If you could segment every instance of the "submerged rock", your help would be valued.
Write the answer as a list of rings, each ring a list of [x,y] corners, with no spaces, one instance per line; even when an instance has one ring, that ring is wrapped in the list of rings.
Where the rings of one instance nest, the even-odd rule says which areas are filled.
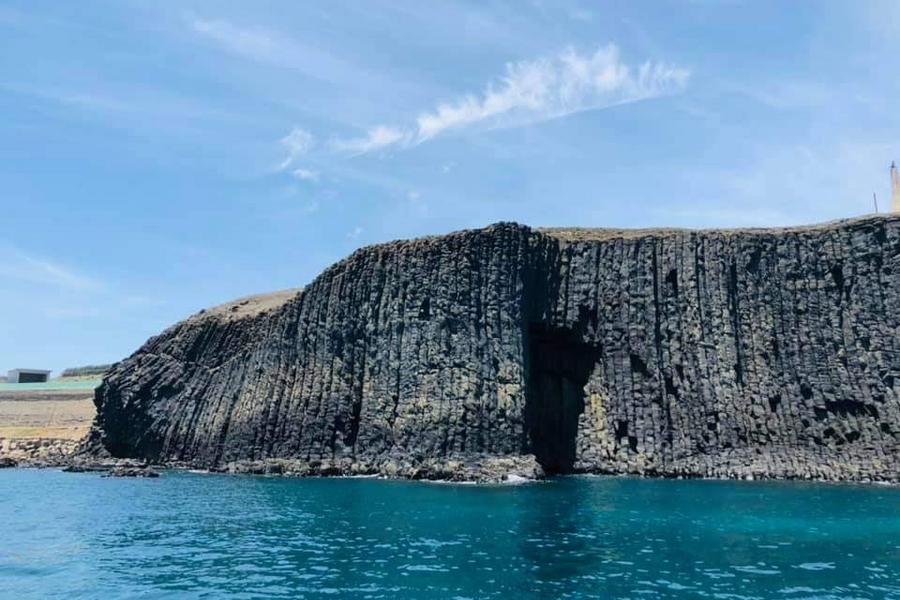
[[[307,288],[251,298],[207,310],[171,327],[109,370],[96,393],[97,417],[86,450],[121,457],[234,472],[297,475],[380,475],[407,478],[493,481],[573,472],[624,473],[669,477],[790,478],[842,480],[900,480],[900,217],[877,216],[811,227],[749,230],[537,230],[513,224],[364,248],[323,272]]]
[[[76,464],[70,464],[62,469],[63,472],[75,473],[96,472],[103,472],[108,471],[113,467],[99,464],[82,464],[78,463]]]
[[[105,476],[112,477],[130,477],[153,478],[158,478],[160,474],[156,471],[145,467],[134,467],[118,466],[109,470]]]

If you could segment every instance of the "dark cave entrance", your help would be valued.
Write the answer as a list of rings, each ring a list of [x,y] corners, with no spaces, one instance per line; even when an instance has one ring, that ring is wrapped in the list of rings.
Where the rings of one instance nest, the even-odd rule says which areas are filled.
[[[543,325],[532,325],[529,329],[529,366],[525,421],[532,451],[547,474],[563,474],[572,472],[575,458],[578,419],[584,409],[584,389],[591,372],[599,357],[599,350],[594,346],[579,341],[571,330],[547,328]]]

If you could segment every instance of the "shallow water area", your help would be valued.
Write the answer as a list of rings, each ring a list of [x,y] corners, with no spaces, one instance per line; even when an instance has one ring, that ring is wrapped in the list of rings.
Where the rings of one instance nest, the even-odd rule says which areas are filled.
[[[48,470],[10,469],[0,471],[0,598],[232,597],[451,598],[900,598],[900,487],[766,482],[684,481],[594,477],[561,478],[542,483],[504,486],[441,485],[368,479],[296,479],[167,472],[157,480],[104,478],[95,473],[72,474]]]

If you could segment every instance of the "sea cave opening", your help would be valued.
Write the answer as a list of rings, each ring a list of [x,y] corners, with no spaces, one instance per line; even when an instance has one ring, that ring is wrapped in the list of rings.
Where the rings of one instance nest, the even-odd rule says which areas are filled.
[[[529,329],[529,367],[525,415],[526,426],[531,451],[548,475],[572,473],[574,467],[578,421],[585,407],[584,388],[599,357],[598,347],[580,341],[571,330],[547,327],[541,324],[533,324]]]

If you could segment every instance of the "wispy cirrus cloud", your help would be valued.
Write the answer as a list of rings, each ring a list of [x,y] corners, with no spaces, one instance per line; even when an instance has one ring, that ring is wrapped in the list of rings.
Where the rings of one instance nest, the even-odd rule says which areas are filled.
[[[209,103],[204,102],[169,91],[137,85],[100,83],[92,89],[80,89],[83,84],[66,81],[50,84],[27,84],[5,81],[0,83],[0,91],[32,98],[39,101],[58,104],[64,107],[101,115],[118,124],[124,123],[135,128],[145,128],[156,133],[170,131],[173,123],[205,121],[232,122],[236,116],[229,111],[210,107]]]
[[[115,282],[96,278],[73,266],[54,259],[24,251],[17,246],[0,241],[0,280],[5,291],[12,293],[0,293],[0,311],[11,314],[31,315],[54,321],[69,321],[76,322],[102,318],[106,319],[128,315],[146,315],[167,304],[167,299],[132,292],[133,286],[126,287]],[[10,320],[6,325],[13,326]]]
[[[283,170],[290,166],[299,158],[307,154],[313,147],[315,143],[314,138],[311,133],[299,127],[295,127],[284,137],[279,141],[288,154],[278,166],[279,170]]]
[[[208,19],[187,13],[185,20],[193,34],[210,45],[234,56],[265,66],[288,70],[318,80],[342,86],[373,87],[388,85],[405,88],[406,84],[392,80],[332,51],[323,50],[322,45],[269,28],[232,22],[224,19]]]
[[[292,172],[294,176],[298,179],[303,181],[316,182],[319,180],[319,172],[308,169],[302,168],[297,168]]]
[[[318,180],[318,172],[297,164],[304,157],[315,159],[322,150],[346,156],[356,156],[384,150],[409,148],[454,132],[477,131],[524,126],[587,111],[593,111],[677,93],[685,89],[691,76],[688,69],[648,61],[635,66],[624,63],[617,46],[610,44],[591,53],[581,53],[571,48],[551,57],[507,64],[504,75],[486,85],[482,93],[465,95],[454,100],[437,103],[434,108],[420,113],[406,125],[376,124],[358,137],[334,138],[320,145],[309,131],[296,126],[279,141],[287,154],[278,166],[279,171],[290,171],[297,179],[313,182]],[[231,32],[241,45],[266,47],[264,42],[251,36],[242,42],[238,32]]]
[[[191,18],[190,24],[195,32],[202,35],[224,47],[233,53],[243,55],[260,60],[274,62],[285,62],[293,53],[294,47],[293,43],[275,36],[270,32],[238,27],[224,20],[210,20],[198,18]]]
[[[481,94],[467,94],[458,99],[438,103],[436,107],[417,116],[414,125],[397,127],[381,124],[371,128],[364,137],[333,141],[332,146],[335,150],[360,154],[391,147],[416,145],[454,131],[516,127],[563,117],[582,112],[602,109],[680,92],[685,88],[691,75],[688,69],[648,61],[636,66],[625,64],[616,45],[611,44],[584,55],[571,48],[553,57],[507,64],[503,77],[488,84]]]
[[[795,79],[752,85],[742,84],[726,84],[725,89],[748,97],[771,109],[782,110],[804,110],[833,103],[837,90],[819,82]]]
[[[377,150],[400,143],[407,143],[412,139],[410,133],[397,128],[381,125],[372,128],[362,137],[344,140],[334,140],[332,143],[332,148],[340,152],[348,152],[354,154],[361,154]]]
[[[95,291],[104,288],[103,283],[47,259],[27,254],[15,248],[5,248],[0,254],[0,277],[12,279],[28,283],[49,286],[68,291]]]

